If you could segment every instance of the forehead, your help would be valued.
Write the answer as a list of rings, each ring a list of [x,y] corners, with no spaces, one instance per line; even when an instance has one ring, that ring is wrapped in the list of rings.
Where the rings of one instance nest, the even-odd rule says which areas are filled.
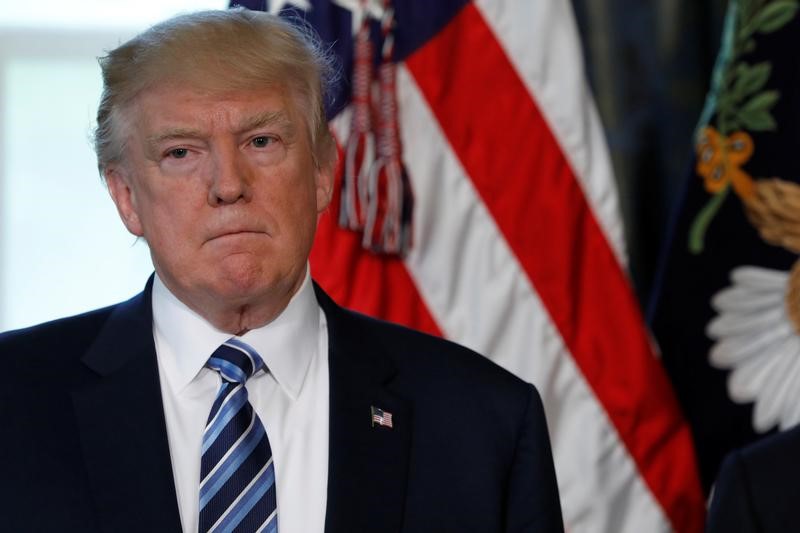
[[[182,124],[215,128],[229,128],[240,127],[257,119],[273,117],[276,124],[283,122],[288,126],[299,120],[297,108],[292,99],[287,98],[285,90],[270,87],[257,89],[234,90],[221,92],[201,90],[178,84],[164,84],[144,90],[133,101],[129,107],[128,116],[136,130],[150,130],[178,126]]]

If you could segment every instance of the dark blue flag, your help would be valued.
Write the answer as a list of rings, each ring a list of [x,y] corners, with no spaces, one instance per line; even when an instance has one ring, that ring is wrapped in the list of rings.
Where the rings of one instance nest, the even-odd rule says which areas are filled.
[[[650,319],[666,366],[693,432],[705,488],[710,488],[724,453],[767,434],[800,422],[800,269],[797,262],[800,243],[800,72],[797,57],[800,23],[797,0],[732,0],[729,5],[723,40],[709,96],[695,136],[695,158],[662,266]]]

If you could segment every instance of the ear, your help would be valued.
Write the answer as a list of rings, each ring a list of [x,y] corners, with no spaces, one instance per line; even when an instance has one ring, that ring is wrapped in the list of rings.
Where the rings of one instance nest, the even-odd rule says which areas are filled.
[[[330,204],[332,198],[334,185],[334,179],[336,164],[328,164],[317,169],[315,178],[316,184],[316,198],[318,214],[321,214]]]
[[[135,190],[132,186],[131,176],[122,165],[111,165],[104,170],[104,175],[108,188],[110,194],[115,204],[122,221],[130,233],[138,237],[143,237],[143,230],[137,209],[136,194]]]

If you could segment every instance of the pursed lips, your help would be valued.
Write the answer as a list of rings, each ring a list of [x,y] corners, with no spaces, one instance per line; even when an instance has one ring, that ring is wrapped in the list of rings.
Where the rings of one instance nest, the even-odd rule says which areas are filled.
[[[252,235],[268,235],[268,232],[255,228],[232,228],[213,232],[209,238],[207,238],[205,242],[210,242],[217,239],[228,237]]]

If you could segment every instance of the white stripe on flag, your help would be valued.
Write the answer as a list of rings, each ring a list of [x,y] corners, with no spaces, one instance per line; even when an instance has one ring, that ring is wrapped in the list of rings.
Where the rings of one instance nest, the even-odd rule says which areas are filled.
[[[622,219],[620,215],[615,181],[604,135],[594,102],[584,77],[582,52],[579,47],[580,40],[575,26],[571,3],[567,0],[529,1],[511,0],[476,0],[475,4],[505,51],[549,125],[573,171],[581,184],[585,195],[621,265],[627,266]]]
[[[398,71],[398,92],[402,142],[409,155],[405,160],[415,194],[415,245],[405,263],[430,311],[447,337],[482,353],[522,378],[535,384],[541,392],[548,417],[565,518],[571,531],[663,531],[668,523],[662,511],[646,487],[613,426],[569,354],[534,289],[458,161],[409,73],[402,66]]]

